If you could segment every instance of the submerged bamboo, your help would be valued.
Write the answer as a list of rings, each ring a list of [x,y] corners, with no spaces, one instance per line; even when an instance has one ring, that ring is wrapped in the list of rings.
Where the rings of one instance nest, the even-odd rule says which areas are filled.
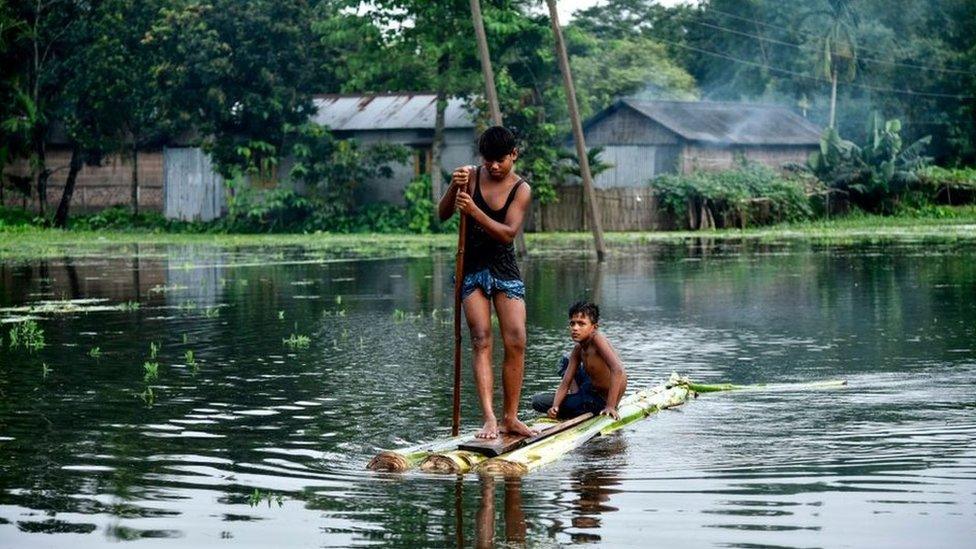
[[[396,450],[384,451],[371,460],[367,468],[382,471],[404,471],[418,466],[425,472],[453,474],[463,474],[473,470],[489,474],[520,475],[552,462],[596,436],[608,434],[658,411],[680,405],[701,393],[724,391],[782,391],[841,388],[847,384],[843,379],[803,383],[738,385],[730,384],[700,384],[673,373],[667,382],[658,386],[638,391],[622,399],[618,406],[619,421],[606,416],[598,416],[549,437],[494,458],[475,452],[457,449],[459,445],[474,439],[474,434],[440,440]],[[529,426],[539,427],[553,422],[545,417],[534,420]]]
[[[591,439],[602,434],[609,433],[658,411],[680,405],[687,401],[695,393],[683,385],[669,386],[666,384],[637,392],[621,402],[618,408],[620,419],[616,420],[608,416],[598,416],[576,427],[555,435],[536,444],[524,447],[495,458],[489,459],[475,466],[474,471],[482,473],[510,475],[522,475],[536,468],[552,462]]]
[[[367,468],[378,471],[399,472],[405,471],[414,467],[426,458],[432,453],[448,451],[457,448],[458,444],[474,439],[474,434],[458,437],[452,437],[399,449],[382,451],[368,463]]]
[[[462,436],[446,438],[398,449],[380,451],[367,465],[368,469],[379,471],[400,472],[412,469],[432,455],[444,456],[450,454],[447,459],[452,460],[477,462],[476,456],[481,455],[473,452],[465,452],[457,449],[459,445],[475,440],[474,432]],[[539,418],[530,423],[530,427],[541,427],[555,422],[546,418]],[[472,454],[468,457],[462,457],[463,454]],[[463,471],[469,470],[470,466],[466,466]],[[447,470],[438,472],[452,472]],[[445,464],[441,466],[449,467]],[[431,465],[427,467],[437,467]]]
[[[447,474],[463,474],[468,472],[476,466],[490,458],[482,453],[458,449],[458,445],[467,441],[459,441],[454,447],[432,452],[420,459],[419,468],[425,472]],[[531,428],[540,428],[556,423],[545,416],[534,420],[527,425]]]

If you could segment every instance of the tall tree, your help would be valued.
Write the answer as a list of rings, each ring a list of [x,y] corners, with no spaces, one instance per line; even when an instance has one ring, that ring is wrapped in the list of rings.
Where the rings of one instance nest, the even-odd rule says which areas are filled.
[[[46,210],[48,181],[52,173],[47,164],[47,143],[57,110],[61,107],[65,77],[73,68],[66,61],[68,55],[75,47],[70,41],[77,26],[82,24],[86,3],[73,0],[33,0],[4,5],[6,29],[8,33],[4,67],[13,68],[3,73],[4,86],[14,101],[6,104],[2,127],[7,136],[3,141],[24,143],[27,152],[38,210],[43,216]]]

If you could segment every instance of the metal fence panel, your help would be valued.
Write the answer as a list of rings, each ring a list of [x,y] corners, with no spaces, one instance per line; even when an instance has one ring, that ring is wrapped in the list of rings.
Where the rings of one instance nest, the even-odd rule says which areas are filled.
[[[220,217],[224,211],[226,202],[222,177],[214,171],[210,157],[199,148],[164,148],[164,214],[166,218],[188,221],[210,221]]]

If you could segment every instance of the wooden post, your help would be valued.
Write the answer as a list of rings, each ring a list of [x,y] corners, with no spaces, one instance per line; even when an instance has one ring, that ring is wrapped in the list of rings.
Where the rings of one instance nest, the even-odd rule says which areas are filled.
[[[478,46],[478,51],[485,83],[486,91],[486,97],[488,101],[491,119],[494,125],[502,125],[502,119],[495,84],[494,78],[480,6],[480,0],[469,0],[471,13]]]
[[[587,208],[593,232],[597,258],[599,262],[604,261],[605,253],[601,218],[593,186],[586,148],[578,109],[574,86],[565,45],[558,18],[555,0],[546,0],[555,39],[556,52],[563,80],[572,128],[584,186],[585,199],[589,207]]]
[[[492,124],[498,126],[502,126],[503,122],[498,99],[483,20],[480,7],[480,0],[469,0],[472,19],[478,45],[478,51],[485,83],[486,93]],[[515,245],[517,254],[520,258],[527,256],[527,248],[522,229],[515,237]]]
[[[458,437],[460,426],[460,391],[461,369],[461,319],[462,301],[461,296],[463,281],[463,263],[464,259],[467,218],[466,214],[457,212],[460,217],[459,222],[458,244],[456,258],[454,297],[454,373],[453,394],[452,437]]]

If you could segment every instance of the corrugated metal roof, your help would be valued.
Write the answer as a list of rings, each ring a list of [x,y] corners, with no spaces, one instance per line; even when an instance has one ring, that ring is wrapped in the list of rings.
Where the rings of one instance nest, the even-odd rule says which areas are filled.
[[[625,99],[610,109],[626,105],[688,140],[708,143],[737,145],[812,145],[819,144],[821,129],[784,106],[727,102],[645,101]]]
[[[313,120],[334,130],[384,130],[407,129],[434,129],[436,110],[436,94],[397,94],[329,95],[318,96],[313,99],[318,113],[313,116]],[[445,128],[473,128],[475,124],[471,113],[465,109],[466,101],[458,98],[450,98],[445,113]]]

